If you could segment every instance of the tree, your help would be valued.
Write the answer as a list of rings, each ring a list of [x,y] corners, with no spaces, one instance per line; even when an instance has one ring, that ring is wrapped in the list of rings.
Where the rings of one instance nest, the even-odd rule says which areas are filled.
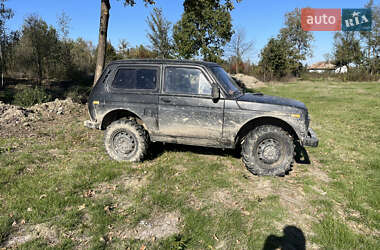
[[[4,32],[5,28],[5,24],[6,20],[8,20],[12,18],[14,14],[11,8],[6,8],[5,3],[8,0],[0,0],[0,32]]]
[[[75,75],[71,77],[77,77],[81,75],[83,76],[83,74],[88,75],[94,71],[95,67],[95,49],[91,42],[87,41],[86,42],[83,38],[79,38],[75,41],[71,41],[70,52],[73,67],[72,74],[76,74]]]
[[[357,32],[353,31],[346,31],[340,32],[335,33],[334,38],[334,63],[338,66],[346,66],[349,70],[349,63],[361,64],[363,57],[363,53],[362,53],[359,39],[357,37]]]
[[[112,61],[120,59],[122,59],[117,52],[117,51],[113,45],[112,45],[111,41],[107,41],[105,57],[105,65],[106,65]],[[95,51],[95,60],[97,59],[98,51],[99,48],[97,47]]]
[[[8,20],[12,18],[14,14],[12,10],[13,9],[7,8],[5,6],[5,2],[8,0],[0,0],[0,54],[1,74],[1,84],[2,88],[4,86],[4,82],[3,77],[5,69],[5,58],[7,43],[7,36],[6,32],[5,27],[6,20]]]
[[[34,68],[32,73],[37,73],[38,84],[43,79],[44,69],[46,72],[48,67],[52,68],[56,62],[56,58],[55,56],[57,52],[58,42],[58,36],[56,31],[53,26],[48,26],[46,22],[39,17],[35,15],[31,15],[25,19],[24,24],[22,30],[22,36],[19,43],[18,48],[18,56],[20,64],[27,68]]]
[[[111,6],[109,0],[101,0],[100,24],[99,27],[99,37],[97,54],[96,69],[95,68],[94,84],[96,83],[102,72],[104,67],[105,61],[106,52],[107,36],[108,24]],[[123,2],[124,6],[134,6],[135,4],[135,0],[118,0]],[[154,0],[142,0],[147,4],[154,4]]]
[[[286,76],[291,71],[293,62],[291,62],[291,57],[289,57],[290,44],[286,40],[277,38],[271,38],[265,47],[261,50],[261,58],[259,62],[259,65],[263,71],[264,81],[270,80],[274,77],[279,78]]]
[[[119,41],[119,43],[118,48],[116,54],[117,52],[117,58],[122,59],[134,59],[149,58],[153,58],[157,56],[157,53],[151,50],[143,45],[136,46],[134,47],[130,47],[129,43],[124,39],[123,39]]]
[[[285,40],[291,45],[293,50],[297,52],[296,56],[299,61],[304,60],[308,57],[312,55],[311,47],[311,43],[314,39],[312,33],[308,31],[303,30],[301,26],[301,10],[297,8],[292,11],[285,14],[285,27],[280,30],[280,38]]]
[[[127,39],[123,39],[119,40],[118,48],[117,49],[117,53],[118,55],[121,59],[128,58],[129,52],[129,43],[125,40]]]
[[[118,57],[116,49],[115,49],[111,43],[111,41],[108,41],[107,44],[106,48],[106,52],[105,65],[106,65],[112,61],[116,60],[120,59],[122,59]]]
[[[55,54],[55,62],[59,61],[59,64],[50,71],[54,71],[52,73],[62,79],[72,78],[73,72],[76,71],[73,64],[72,60],[71,51],[73,43],[68,37],[70,26],[71,19],[63,10],[60,15],[57,15],[57,22],[58,32],[57,32],[59,39],[56,50],[54,50]]]
[[[281,29],[276,39],[270,44],[267,44],[271,47],[279,45],[283,45],[280,49],[281,53],[277,53],[273,51],[273,55],[280,55],[280,54],[284,56],[284,60],[279,60],[275,62],[271,66],[278,65],[274,68],[279,67],[279,63],[283,62],[286,65],[282,65],[280,68],[285,70],[278,72],[274,72],[274,74],[277,78],[285,76],[283,74],[293,73],[294,75],[298,75],[302,67],[302,61],[306,60],[307,57],[312,55],[311,46],[311,42],[313,41],[313,37],[312,33],[308,31],[304,31],[301,26],[301,10],[296,8],[292,11],[285,14],[285,27]],[[271,50],[266,51],[268,54]],[[285,55],[281,52],[285,51]]]
[[[144,46],[143,45],[139,45],[134,48],[130,48],[128,51],[127,59],[128,58],[135,59],[152,58],[157,55],[155,53]]]
[[[230,42],[227,47],[231,55],[231,57],[235,60],[236,74],[239,73],[239,64],[247,54],[251,52],[254,44],[253,41],[246,41],[245,32],[243,29],[240,28],[235,31],[233,36],[232,37]]]
[[[16,68],[17,63],[16,62],[16,54],[15,52],[20,39],[21,33],[18,31],[13,31],[9,33],[5,33],[4,37],[2,35],[3,41],[1,46],[2,52],[2,73],[9,75],[10,71],[15,68]],[[2,82],[2,83],[4,87],[4,83]]]
[[[146,35],[150,41],[153,52],[155,52],[159,58],[169,58],[172,53],[172,46],[171,41],[169,35],[171,28],[171,23],[164,18],[162,11],[162,9],[158,8],[154,8],[153,12],[150,14],[150,18],[148,17],[146,21],[151,31]]]
[[[285,27],[281,29],[277,37],[278,38],[271,38],[261,53],[261,58],[259,64],[260,68],[263,70],[264,80],[271,79],[272,77],[279,78],[283,77],[290,73],[297,75],[302,68],[302,61],[306,59],[307,57],[312,55],[311,47],[311,43],[313,40],[313,36],[311,32],[303,30],[301,26],[301,13],[300,9],[294,9],[294,10],[285,14]]]
[[[370,1],[364,6],[371,9],[372,17],[372,29],[369,31],[360,31],[360,35],[365,45],[364,56],[365,54],[365,62],[367,69],[370,74],[380,73],[380,34],[380,5],[375,6],[372,0],[368,0]]]
[[[283,39],[278,35],[277,38],[271,38],[267,44],[262,50],[259,65],[261,69],[264,76],[264,80],[270,80],[273,78],[279,79],[291,73],[294,75],[298,74],[300,69],[302,66],[298,59],[298,54],[293,48],[292,44],[287,40]]]
[[[67,39],[69,32],[70,25],[71,19],[63,10],[62,13],[58,16],[57,17],[57,23],[60,34],[63,40],[67,40]]]
[[[218,61],[224,52],[223,48],[230,40],[233,33],[232,28],[230,12],[234,7],[233,4],[233,0],[184,0],[184,12],[181,18],[174,26],[173,31],[173,35],[175,43],[175,50],[180,57],[189,58],[202,54],[204,60],[211,61]],[[235,1],[240,2],[240,0]]]

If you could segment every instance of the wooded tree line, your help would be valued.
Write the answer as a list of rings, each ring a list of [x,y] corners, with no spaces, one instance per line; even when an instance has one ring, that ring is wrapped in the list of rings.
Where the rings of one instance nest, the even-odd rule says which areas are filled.
[[[65,14],[59,17],[55,26],[47,24],[39,15],[32,15],[26,18],[21,29],[16,31],[8,31],[5,27],[5,21],[13,17],[13,11],[5,6],[6,0],[0,0],[2,4],[1,17],[1,29],[2,33],[1,40],[3,57],[1,70],[8,76],[18,78],[35,78],[39,83],[44,79],[75,79],[81,76],[87,76],[95,71],[95,79],[99,76],[105,64],[112,60],[132,58],[197,58],[212,61],[221,61],[225,45],[230,40],[233,33],[232,28],[230,12],[234,7],[233,3],[241,0],[184,0],[184,12],[181,19],[173,25],[165,19],[161,9],[155,8],[146,21],[151,31],[147,35],[151,45],[147,46],[142,45],[132,46],[124,38],[115,48],[107,39],[108,20],[111,7],[109,0],[101,0],[101,15],[99,33],[99,42],[97,46],[81,38],[74,40],[68,38],[70,18]],[[132,0],[123,0],[122,3],[126,6],[133,6],[136,2]],[[142,0],[147,4],[154,4],[152,0]]]
[[[150,46],[139,45],[133,46],[125,39],[120,40],[118,46],[113,46],[107,39],[108,20],[111,8],[109,0],[101,0],[101,14],[99,30],[99,41],[97,46],[82,38],[75,40],[68,38],[70,23],[70,18],[64,13],[57,18],[57,22],[55,26],[47,24],[42,18],[36,15],[32,15],[25,18],[23,26],[18,31],[10,31],[6,29],[6,21],[13,17],[13,11],[5,6],[7,0],[0,0],[0,18],[1,72],[11,78],[34,78],[39,84],[44,79],[70,80],[84,78],[95,74],[95,81],[100,74],[105,65],[112,60],[134,58],[177,58],[188,59],[193,58],[217,62],[224,65],[228,70],[234,73],[252,73],[264,80],[278,79],[290,75],[298,75],[304,70],[305,60],[312,55],[311,44],[313,40],[312,32],[302,30],[299,8],[285,14],[285,25],[276,37],[271,37],[265,47],[260,51],[257,66],[249,62],[254,43],[246,40],[244,29],[232,27],[230,12],[234,9],[234,4],[241,0],[183,0],[184,11],[180,19],[174,24],[170,23],[165,17],[162,9],[154,8],[152,12],[146,19],[149,29],[147,36]],[[380,42],[380,8],[371,1],[365,6],[372,9],[373,29],[369,32],[339,32],[335,35],[333,51],[329,57],[338,66],[355,64],[369,74],[380,74],[379,54]],[[119,0],[126,6],[132,6],[136,4],[134,0]],[[142,0],[147,5],[155,3],[151,0]]]
[[[91,42],[86,41],[81,38],[74,40],[67,38],[68,32],[68,28],[66,23],[68,23],[68,17],[63,14],[58,20],[58,28],[48,24],[40,17],[36,15],[31,15],[25,18],[24,23],[20,30],[8,32],[3,27],[1,39],[2,62],[1,66],[2,70],[8,77],[15,78],[22,78],[35,79],[39,84],[44,79],[57,79],[61,80],[70,79],[74,79],[79,76],[87,75],[94,71],[94,47]]]

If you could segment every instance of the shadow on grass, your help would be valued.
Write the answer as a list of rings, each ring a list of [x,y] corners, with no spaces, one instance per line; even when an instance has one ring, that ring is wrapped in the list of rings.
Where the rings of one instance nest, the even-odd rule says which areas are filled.
[[[301,229],[298,228],[294,226],[286,226],[283,230],[284,235],[280,237],[275,235],[270,235],[267,237],[263,247],[263,250],[272,250],[276,249],[291,250],[305,250],[306,248],[306,242],[304,234]]]
[[[231,156],[235,158],[240,158],[240,154],[238,150],[228,149],[211,148],[209,147],[195,146],[176,144],[156,142],[151,144],[149,150],[150,153],[148,157],[147,156],[147,160],[152,160],[157,158],[166,152],[191,152],[197,154],[205,155],[224,156]]]
[[[311,164],[309,156],[306,150],[303,146],[298,143],[300,142],[296,142],[295,145],[295,153],[296,153],[294,158],[295,158],[296,163],[301,164]]]
[[[149,157],[148,155],[147,160],[152,160],[157,158],[165,152],[190,152],[203,155],[226,156],[231,156],[238,159],[241,158],[240,149],[225,149],[196,146],[185,145],[166,143],[156,142],[151,145],[149,150],[150,152]],[[311,164],[310,159],[306,149],[297,142],[296,141],[295,152],[295,159],[296,163],[301,164]]]

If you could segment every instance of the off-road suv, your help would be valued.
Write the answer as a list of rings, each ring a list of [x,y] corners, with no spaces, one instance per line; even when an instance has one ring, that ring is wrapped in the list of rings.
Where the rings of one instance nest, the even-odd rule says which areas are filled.
[[[147,153],[149,142],[162,142],[211,147],[241,149],[243,161],[250,172],[259,175],[284,175],[291,167],[294,157],[294,149],[296,144],[303,146],[318,146],[318,139],[309,125],[308,111],[305,105],[299,101],[255,93],[245,93],[227,73],[218,64],[207,62],[167,60],[125,60],[112,62],[108,65],[92,90],[87,103],[91,120],[85,121],[85,126],[105,131],[105,147],[110,157],[118,161],[141,161]]]

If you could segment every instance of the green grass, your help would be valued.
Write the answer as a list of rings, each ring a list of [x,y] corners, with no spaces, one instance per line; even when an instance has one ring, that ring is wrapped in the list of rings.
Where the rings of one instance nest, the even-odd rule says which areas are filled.
[[[152,159],[136,164],[118,163],[109,159],[105,152],[102,132],[83,128],[82,121],[88,117],[84,107],[67,120],[59,117],[50,121],[42,119],[41,124],[32,125],[34,136],[13,134],[0,140],[0,246],[16,235],[31,231],[38,225],[44,225],[54,232],[54,242],[42,233],[19,246],[26,249],[45,248],[124,248],[139,249],[143,245],[150,249],[262,249],[265,243],[274,244],[288,240],[286,227],[294,225],[304,234],[307,248],[338,249],[380,249],[380,111],[380,83],[300,82],[298,83],[272,85],[259,90],[264,93],[297,99],[306,103],[312,118],[311,124],[320,138],[320,147],[307,149],[312,163],[308,165],[296,165],[290,175],[282,178],[274,178],[251,176],[240,160],[227,151],[169,145],[154,145],[156,153]],[[140,227],[143,221],[151,221],[163,215],[171,213],[179,214],[178,232],[165,238],[139,239],[124,236]]]
[[[328,208],[332,205],[325,206],[324,201],[320,205],[314,204],[326,211],[327,215],[323,217],[313,226],[316,234],[314,240],[324,247],[340,249],[355,249],[359,248],[378,249],[380,245],[379,241],[380,219],[380,164],[380,151],[379,147],[380,137],[380,115],[379,111],[380,105],[380,83],[352,83],[330,82],[328,83],[308,83],[274,86],[262,90],[263,92],[275,95],[280,95],[301,100],[307,104],[312,117],[312,125],[320,138],[320,147],[313,149],[309,149],[310,155],[321,163],[331,179],[329,185],[324,187],[327,194],[326,200],[336,202],[346,215],[344,219],[332,209]],[[367,228],[373,235],[358,234],[357,230],[349,226],[352,218],[349,214],[354,212],[359,213],[356,223]],[[318,182],[313,185],[320,185]]]

